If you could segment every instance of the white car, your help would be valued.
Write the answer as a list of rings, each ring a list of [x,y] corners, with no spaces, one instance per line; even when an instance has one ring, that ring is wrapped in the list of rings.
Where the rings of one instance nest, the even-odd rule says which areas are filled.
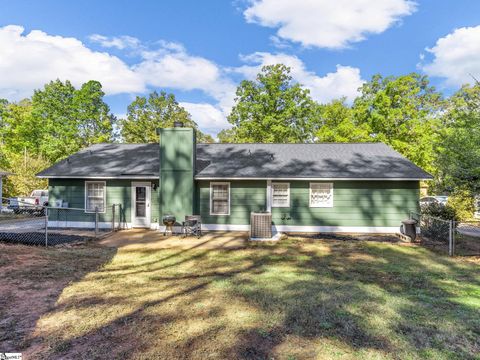
[[[442,205],[446,205],[446,204],[448,200],[448,196],[425,196],[427,197],[422,197],[419,201],[421,206],[425,206],[435,203]]]

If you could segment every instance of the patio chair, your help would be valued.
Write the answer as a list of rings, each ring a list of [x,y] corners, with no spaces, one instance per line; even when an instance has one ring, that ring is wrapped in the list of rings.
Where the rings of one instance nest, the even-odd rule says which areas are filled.
[[[184,222],[182,222],[182,232],[184,236],[185,237],[189,235],[194,235],[198,237],[202,236],[201,225],[201,216],[199,215],[187,215]]]

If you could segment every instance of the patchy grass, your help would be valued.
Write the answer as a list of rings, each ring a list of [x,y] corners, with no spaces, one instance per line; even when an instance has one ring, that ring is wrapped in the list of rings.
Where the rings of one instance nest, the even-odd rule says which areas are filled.
[[[79,248],[50,250],[13,246],[0,248],[0,266],[6,277],[0,281],[5,292],[27,291],[32,301],[26,306],[26,300],[13,295],[4,300],[0,344],[0,349],[23,351],[28,356],[38,358],[130,358],[141,359],[164,358],[328,359],[477,359],[480,352],[480,279],[479,264],[445,257],[418,246],[404,246],[383,242],[289,239],[276,244],[256,244],[234,249],[174,248],[164,249],[147,245],[122,247],[115,253],[111,249],[88,246]],[[16,331],[25,317],[36,327],[23,326],[26,331]],[[35,260],[19,262],[27,254]]]

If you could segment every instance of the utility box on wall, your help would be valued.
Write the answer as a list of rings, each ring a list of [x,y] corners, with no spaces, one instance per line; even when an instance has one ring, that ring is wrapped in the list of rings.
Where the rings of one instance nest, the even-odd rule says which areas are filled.
[[[195,131],[191,128],[176,127],[158,129],[160,140],[160,176],[159,180],[160,202],[160,216],[168,214],[176,216],[177,222],[183,221],[185,215],[192,215],[194,211],[194,192],[195,150],[196,146]]]

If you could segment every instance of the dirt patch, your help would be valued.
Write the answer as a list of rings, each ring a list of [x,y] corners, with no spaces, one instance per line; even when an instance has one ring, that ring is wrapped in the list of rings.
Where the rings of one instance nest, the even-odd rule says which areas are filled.
[[[96,269],[110,259],[116,251],[112,249],[96,248],[84,248],[77,251],[16,245],[0,244],[0,271],[3,275],[0,279],[0,350],[7,352],[16,352],[23,351],[36,344],[31,341],[30,335],[34,330],[38,319],[53,308],[59,295],[68,284],[83,277],[87,273]]]

